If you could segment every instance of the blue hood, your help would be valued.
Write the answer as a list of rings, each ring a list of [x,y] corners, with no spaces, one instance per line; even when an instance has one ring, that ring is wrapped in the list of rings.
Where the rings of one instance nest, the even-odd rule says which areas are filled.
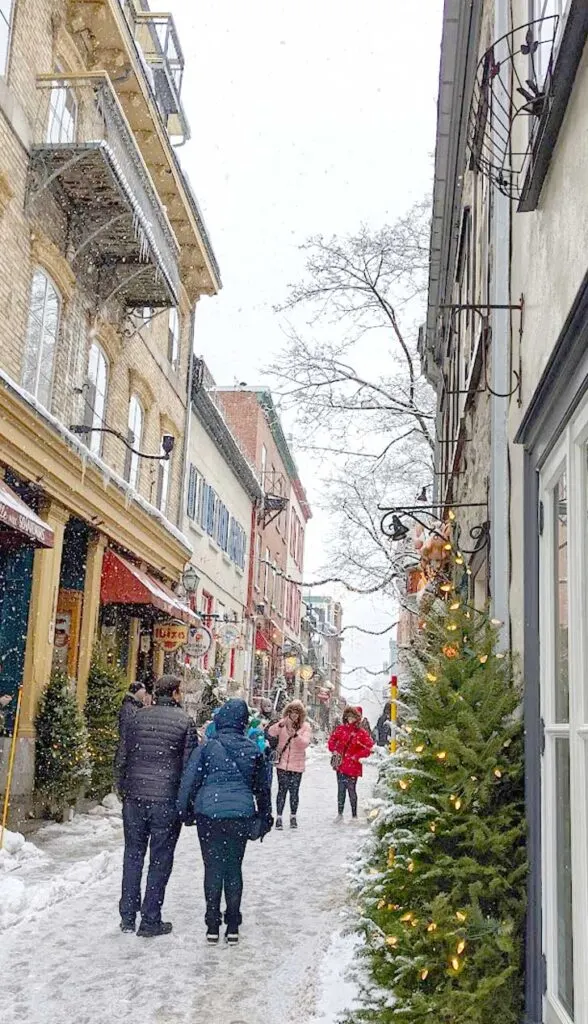
[[[231,699],[226,702],[216,713],[214,717],[214,724],[217,731],[231,730],[244,734],[246,728],[249,720],[249,711],[247,703],[243,700],[239,699]]]

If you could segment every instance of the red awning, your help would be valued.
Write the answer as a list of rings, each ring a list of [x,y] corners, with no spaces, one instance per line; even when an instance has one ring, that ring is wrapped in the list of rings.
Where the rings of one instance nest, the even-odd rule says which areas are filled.
[[[147,605],[165,613],[171,617],[195,625],[199,624],[200,618],[167,587],[109,548],[104,557],[101,585],[101,600],[103,604],[122,604]]]
[[[4,481],[0,480],[0,523],[19,533],[29,541],[41,547],[50,548],[54,547],[54,534],[50,527],[26,505],[18,495],[8,487]]]
[[[271,653],[272,649],[272,645],[270,639],[259,629],[257,629],[255,639],[255,650],[259,652],[264,652]]]

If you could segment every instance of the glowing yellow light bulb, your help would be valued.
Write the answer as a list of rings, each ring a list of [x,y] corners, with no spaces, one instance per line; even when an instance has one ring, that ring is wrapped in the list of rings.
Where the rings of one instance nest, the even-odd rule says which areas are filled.
[[[465,913],[457,911],[456,916],[457,920],[461,922],[465,922],[467,918]]]
[[[431,922],[427,927],[427,931],[431,933],[432,932],[436,931],[438,926],[435,922]]]
[[[412,912],[406,912],[400,919],[402,923],[407,923],[411,921],[413,916]]]
[[[394,865],[395,859],[395,852],[393,849],[389,849],[388,853],[387,864],[388,862],[388,867],[392,867]]]
[[[447,631],[453,632],[456,631],[458,627],[456,623],[448,623],[446,629],[447,627]]]
[[[447,754],[445,751],[441,751],[436,754],[436,758],[441,761],[443,761],[447,758]]]
[[[457,954],[460,955],[464,952],[466,945],[465,941],[461,940],[458,945],[457,948]]]
[[[453,585],[449,583],[445,583],[440,586],[440,588],[441,592],[446,593],[450,593],[453,589]]]
[[[452,546],[450,543],[446,543],[443,548],[443,550],[450,552],[452,551]]]
[[[499,620],[495,618],[491,618],[491,624],[496,627],[500,627],[503,623]]]
[[[494,773],[495,777],[499,779],[502,778],[502,773],[500,769],[496,768],[494,771]]]
[[[455,563],[458,565],[462,565],[464,564],[464,560],[462,555],[460,554],[461,555],[457,555],[455,559]]]
[[[461,799],[457,799],[455,802],[455,810],[458,812],[462,805],[462,803]]]
[[[408,871],[411,873],[413,873],[415,869],[415,865],[413,861],[410,861],[408,865]]]
[[[453,611],[458,610],[460,607],[460,602],[458,601],[453,601],[449,606],[450,610]]]
[[[400,780],[399,785],[401,790],[406,791],[408,788],[409,783],[405,780]]]
[[[405,727],[405,731],[409,734],[413,733],[412,732],[412,727],[408,724],[406,724]]]
[[[434,833],[436,832],[436,825],[435,823],[431,823],[429,827],[431,832]]]
[[[386,941],[389,946],[393,947],[397,946],[398,942],[398,938],[395,936],[390,935],[392,936],[387,936]]]
[[[431,682],[435,682],[437,681],[437,677],[435,674],[431,673],[427,673],[427,679]]]
[[[454,511],[453,510],[449,510],[448,513],[448,519],[452,521],[455,521],[456,516]]]
[[[505,656],[504,653],[497,653],[496,656],[497,659],[500,660],[504,659]]]
[[[460,962],[458,958],[454,957],[451,961],[451,965],[454,971],[458,971],[460,966]]]
[[[415,751],[416,753],[420,753],[424,751],[425,747],[424,748],[424,744],[419,744],[415,749]]]
[[[417,926],[419,922],[416,918],[411,921],[411,925],[412,927],[416,927]]]
[[[480,655],[479,660],[481,664],[485,664],[488,660],[488,655],[486,654],[482,655]]]
[[[427,969],[423,969],[420,974],[421,980],[424,981],[426,980],[429,974],[429,970]]]
[[[378,904],[378,908],[379,910],[383,909],[386,905],[386,901],[384,900],[380,900]]]

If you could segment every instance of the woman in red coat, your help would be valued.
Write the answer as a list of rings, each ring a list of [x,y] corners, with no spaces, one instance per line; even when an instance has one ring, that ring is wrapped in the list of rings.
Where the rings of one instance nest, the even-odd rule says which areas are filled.
[[[343,724],[337,727],[329,738],[328,748],[335,756],[333,760],[339,762],[336,766],[338,789],[338,821],[342,821],[346,797],[348,793],[353,819],[357,819],[357,779],[363,775],[361,760],[369,756],[374,745],[371,735],[359,726],[363,715],[362,707],[347,706],[343,715]]]

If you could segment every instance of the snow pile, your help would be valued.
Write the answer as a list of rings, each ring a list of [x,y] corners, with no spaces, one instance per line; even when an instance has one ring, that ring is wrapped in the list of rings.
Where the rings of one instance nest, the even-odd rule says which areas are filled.
[[[116,796],[110,795],[89,815],[75,815],[69,823],[45,825],[36,835],[36,843],[29,842],[19,833],[5,831],[4,847],[0,853],[0,932],[32,918],[52,906],[79,894],[87,887],[94,885],[120,867],[120,847],[122,835],[121,806]]]
[[[319,988],[317,999],[316,1013],[307,1024],[336,1024],[342,1014],[355,1008],[359,992],[357,983],[353,975],[352,967],[357,955],[359,940],[356,935],[334,933],[328,951],[321,966]]]

